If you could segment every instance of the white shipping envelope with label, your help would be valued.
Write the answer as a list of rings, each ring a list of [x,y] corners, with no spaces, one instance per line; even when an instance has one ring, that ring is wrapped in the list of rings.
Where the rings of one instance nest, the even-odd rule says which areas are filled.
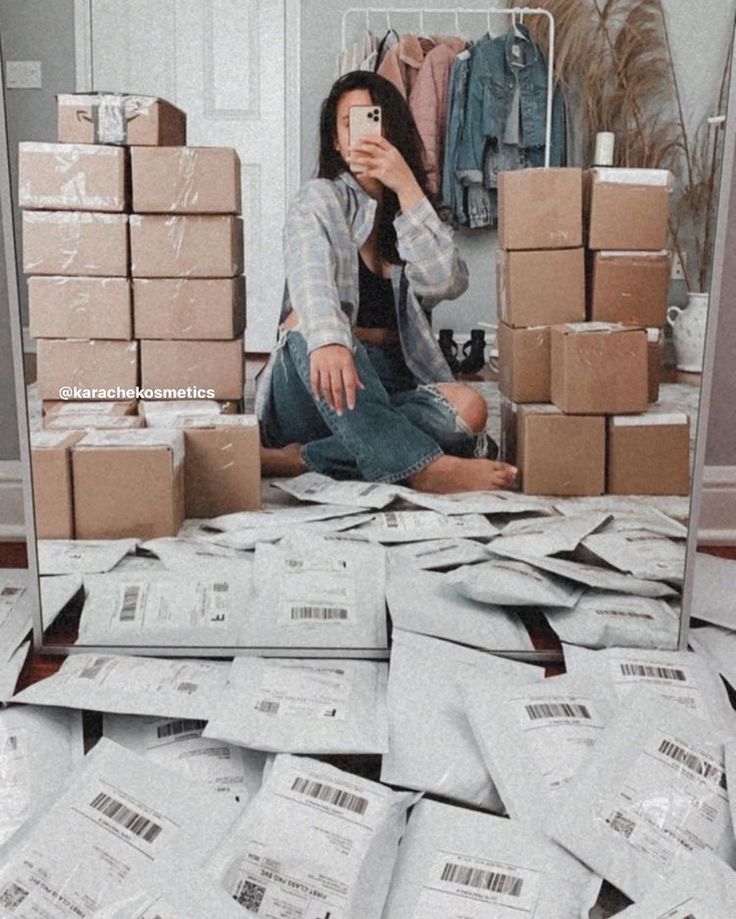
[[[617,647],[646,648],[664,650],[675,650],[678,644],[680,625],[679,617],[664,600],[602,591],[591,591],[585,593],[572,609],[552,608],[543,608],[542,611],[551,627],[562,642],[594,649]]]
[[[31,646],[31,642],[29,641],[23,644],[17,649],[6,663],[0,665],[0,703],[4,704],[8,703],[15,693],[19,677],[21,673]]]
[[[735,690],[736,688],[736,632],[720,628],[714,625],[690,629],[689,642],[694,651],[708,662],[711,668],[722,675]]]
[[[40,578],[40,589],[43,620],[43,626],[45,630],[49,629],[58,616],[72,600],[79,594],[80,603],[82,599],[81,593],[83,586],[82,575],[68,575],[46,576]]]
[[[481,564],[461,567],[446,576],[449,584],[460,594],[476,601],[501,606],[552,606],[573,607],[583,593],[580,586],[550,575],[528,563],[500,557]]]
[[[627,532],[594,534],[583,539],[583,547],[593,553],[596,557],[618,569],[643,579],[660,579],[681,584],[684,578],[686,548],[684,543],[644,531],[625,531]]]
[[[387,648],[387,631],[385,597],[386,556],[383,547],[372,544],[316,538],[310,541],[300,539],[288,540],[279,545],[259,544],[255,551],[254,582],[256,591],[241,638],[248,647],[382,649]]]
[[[387,783],[429,792],[500,813],[503,806],[483,760],[466,715],[457,679],[466,668],[497,674],[513,685],[544,679],[543,668],[519,663],[447,642],[395,629],[389,675],[388,703],[389,721],[389,751],[382,759],[381,780]]]
[[[491,492],[478,491],[443,495],[418,492],[405,487],[398,488],[399,496],[413,505],[445,515],[525,514],[530,513],[542,514],[553,513],[551,501],[545,498],[527,496],[514,492],[495,491]]]
[[[38,551],[38,563],[40,575],[87,574],[108,572],[118,564],[128,553],[133,552],[138,544],[138,540],[132,539],[110,540],[56,540],[42,539],[37,541]]]
[[[484,760],[510,816],[537,828],[542,817],[554,810],[558,794],[574,777],[586,760],[612,715],[612,710],[606,698],[591,685],[562,676],[523,686],[508,685],[505,681],[479,672],[463,674],[460,683],[466,711]]]
[[[84,653],[67,657],[57,673],[28,687],[14,697],[12,701],[36,705],[47,705],[117,713],[200,719],[208,720],[217,710],[231,663],[172,659],[168,660],[152,658]]]
[[[269,508],[257,511],[245,511],[219,516],[199,523],[210,528],[226,532],[250,529],[264,530],[272,527],[283,528],[291,526],[299,526],[313,522],[354,515],[356,511],[356,507],[337,505],[308,505],[306,506]]]
[[[302,501],[338,505],[353,506],[357,508],[367,508],[382,509],[396,499],[399,488],[379,483],[360,481],[339,481],[315,472],[308,472],[295,478],[274,482],[273,486]]]
[[[726,739],[724,746],[724,751],[726,768],[727,784],[730,790],[736,786],[736,742],[733,735]],[[736,795],[729,791],[729,802],[732,820],[734,826],[736,829]]]
[[[241,813],[241,807],[197,786],[185,778],[147,761],[104,738],[86,758],[68,790],[44,813],[25,826],[0,851],[0,903],[14,919],[93,917],[124,894],[137,891],[138,872],[164,858],[171,864],[178,861],[181,873],[186,873],[188,866],[201,866]]]
[[[0,570],[0,663],[7,662],[31,630],[33,625],[30,598],[28,590],[28,575],[26,570],[11,570]]]
[[[79,623],[79,641],[91,644],[153,645],[158,644],[201,645],[235,644],[246,619],[252,591],[250,565],[239,571],[239,563],[228,563],[231,573],[227,576],[225,568],[213,573],[206,565],[199,566],[197,574],[169,573],[140,573],[88,575],[84,581],[87,594]]]
[[[257,658],[235,658],[219,708],[204,730],[204,735],[262,751],[319,754],[366,754],[385,753],[388,747],[388,725],[386,705],[388,665],[369,661],[274,660]]]
[[[503,530],[501,534],[490,546],[490,551],[494,552],[496,546],[502,546],[510,550],[531,555],[552,555],[562,552],[573,552],[585,537],[603,527],[610,519],[610,515],[599,513],[577,516],[542,517],[537,519],[511,521]]]
[[[281,755],[265,773],[263,787],[208,863],[208,871],[217,878],[231,897],[247,911],[265,919],[380,919],[388,889],[399,840],[405,828],[406,810],[416,799],[415,795],[393,791],[381,785],[311,759]]]
[[[641,901],[616,914],[619,919],[732,919],[736,900],[736,873],[722,861],[708,852],[695,852],[686,864],[681,865],[676,876],[667,878],[653,885]]]
[[[393,546],[388,550],[389,564],[400,570],[408,567],[424,570],[435,570],[452,568],[488,560],[488,554],[483,544],[467,539],[457,538],[426,541],[418,543],[406,543]]]
[[[242,803],[247,803],[260,787],[267,756],[262,753],[233,746],[201,736],[207,723],[203,720],[187,719],[156,718],[105,713],[103,720],[103,735],[149,759],[183,774],[214,791],[229,796]]]
[[[691,615],[718,626],[736,631],[736,605],[733,601],[736,591],[736,560],[722,558],[699,552],[696,555]]]
[[[612,519],[605,525],[604,532],[623,532],[627,530],[644,530],[677,539],[686,539],[688,534],[687,527],[655,507],[641,507],[638,499],[633,506],[623,506],[611,495],[611,505],[608,509],[602,506],[589,508],[589,512],[595,510],[606,511],[612,515]],[[578,515],[586,511],[585,501],[591,499],[567,499],[564,503],[556,505],[556,510],[565,516]],[[605,503],[609,502],[607,496]]]
[[[190,571],[193,565],[200,566],[205,566],[214,561],[219,562],[230,559],[236,559],[245,566],[251,562],[250,558],[236,549],[220,546],[207,539],[197,538],[164,537],[151,540],[142,544],[140,549],[156,555],[166,569],[176,571]],[[241,567],[236,563],[230,567]]]
[[[436,511],[424,510],[422,511],[387,511],[375,515],[372,521],[357,528],[355,534],[373,541],[388,544],[459,537],[471,539],[488,539],[498,534],[499,530],[491,524],[480,514],[467,514],[455,516],[447,516]]]
[[[727,736],[674,702],[648,693],[635,698],[609,723],[577,777],[558,797],[555,811],[545,826],[546,833],[635,901],[643,899],[654,884],[670,877],[676,879],[695,851],[709,851],[733,866],[736,861],[736,840],[730,812],[724,762],[724,741]]]
[[[474,812],[423,799],[414,808],[401,846],[383,919],[584,919],[595,902],[600,888],[600,880],[568,853],[535,830],[521,823]]]
[[[47,808],[50,800],[60,793],[68,783],[69,777],[81,761],[84,755],[81,713],[60,711],[51,709],[31,709],[15,706],[0,711],[0,845],[5,843],[22,825]]]
[[[567,673],[576,678],[590,681],[600,686],[602,691],[622,702],[644,691],[648,691],[681,704],[692,714],[709,722],[718,728],[733,729],[736,722],[725,687],[713,669],[698,655],[688,652],[614,648],[593,651],[565,644],[564,653]]]
[[[402,565],[390,564],[387,588],[387,598],[390,616],[395,628],[456,642],[490,651],[510,650],[519,651],[533,651],[534,647],[528,631],[518,616],[503,608],[483,604],[462,596],[448,583],[445,575],[436,572],[408,570]]]

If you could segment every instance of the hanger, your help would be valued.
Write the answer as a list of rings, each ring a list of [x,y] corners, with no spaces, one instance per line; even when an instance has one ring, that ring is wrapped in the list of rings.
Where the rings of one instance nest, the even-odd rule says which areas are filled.
[[[524,14],[522,10],[518,14],[516,9],[512,9],[512,21],[513,29],[515,37],[521,39],[525,38],[524,33],[520,30],[519,26],[524,24],[523,23]],[[519,20],[517,22],[517,15],[519,16]]]

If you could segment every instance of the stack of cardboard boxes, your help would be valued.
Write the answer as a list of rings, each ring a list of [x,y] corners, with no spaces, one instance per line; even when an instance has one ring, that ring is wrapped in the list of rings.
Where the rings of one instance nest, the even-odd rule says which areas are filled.
[[[212,439],[208,467],[193,459],[192,483],[207,480],[190,499],[202,516],[258,507],[260,474],[257,426],[251,416],[235,415],[243,397],[245,307],[239,158],[232,148],[186,148],[186,115],[160,98],[109,94],[61,95],[58,100],[59,144],[21,143],[19,162],[24,268],[28,275],[30,330],[37,343],[37,383],[46,430],[33,445],[37,535],[42,538],[107,538],[175,535],[189,507],[185,499],[186,459],[182,430],[145,431],[146,421],[136,402],[59,402],[63,386],[93,391],[116,389],[212,390],[216,401],[206,403]],[[232,478],[234,467],[247,483],[208,504],[200,493],[220,494],[209,478],[225,467]],[[214,434],[216,418],[229,412],[229,446]],[[64,500],[51,503],[41,496],[55,490]]]
[[[502,395],[502,456],[519,467],[520,484],[526,493],[559,495],[640,494],[686,494],[689,490],[689,420],[686,415],[648,406],[658,398],[661,330],[666,312],[670,262],[666,249],[669,213],[669,173],[660,170],[596,169],[584,175],[579,169],[542,169],[500,174],[500,204],[498,284],[499,336],[499,385]]]

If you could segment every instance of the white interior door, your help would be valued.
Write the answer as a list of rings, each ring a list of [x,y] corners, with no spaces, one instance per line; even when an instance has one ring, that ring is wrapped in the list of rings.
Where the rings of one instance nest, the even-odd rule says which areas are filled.
[[[285,59],[285,0],[92,0],[90,30],[90,75],[93,89],[156,95],[168,99],[187,113],[189,146],[227,146],[237,149],[242,163],[244,237],[247,284],[247,319],[246,346],[249,351],[269,351],[274,344],[283,283],[281,240],[287,194],[285,116],[286,94]]]

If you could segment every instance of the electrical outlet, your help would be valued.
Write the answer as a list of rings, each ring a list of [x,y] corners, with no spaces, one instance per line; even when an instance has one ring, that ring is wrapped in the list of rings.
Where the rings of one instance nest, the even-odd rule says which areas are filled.
[[[685,275],[679,255],[674,254],[672,261],[671,276],[671,280],[684,281],[685,279]]]

